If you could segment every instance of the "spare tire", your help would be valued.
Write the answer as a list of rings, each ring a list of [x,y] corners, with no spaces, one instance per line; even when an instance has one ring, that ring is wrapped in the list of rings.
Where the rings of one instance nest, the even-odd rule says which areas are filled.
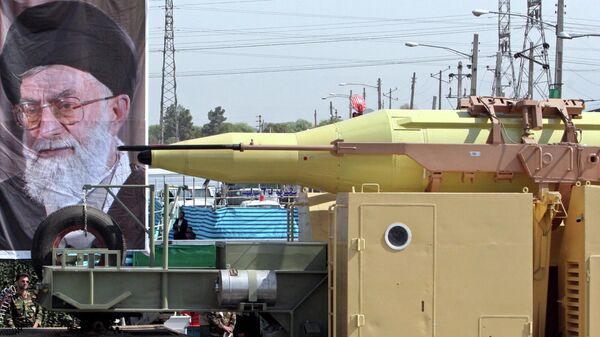
[[[33,237],[31,253],[32,264],[37,275],[41,278],[44,265],[52,265],[52,248],[107,248],[111,250],[120,250],[122,259],[124,258],[126,248],[121,229],[115,221],[107,214],[96,208],[87,207],[87,220],[85,218],[83,205],[73,205],[57,210],[40,223]],[[83,231],[87,221],[87,231]],[[113,266],[117,261],[109,261]]]

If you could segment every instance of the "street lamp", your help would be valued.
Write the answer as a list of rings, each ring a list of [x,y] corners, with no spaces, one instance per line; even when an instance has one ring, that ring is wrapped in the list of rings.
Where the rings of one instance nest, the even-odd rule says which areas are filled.
[[[347,94],[329,93],[328,96],[323,97],[320,99],[326,100],[324,99],[337,98],[341,97],[345,98],[347,98],[351,97]]]
[[[472,55],[456,50],[452,48],[442,46],[426,44],[414,42],[407,42],[406,41],[405,46],[410,47],[417,47],[419,46],[443,49],[453,52],[461,56],[463,56],[469,59],[471,59]]]
[[[576,34],[572,34],[562,31],[557,34],[558,39],[559,38],[564,39],[572,39],[584,37],[596,37],[600,36],[600,33],[596,33]]]
[[[346,94],[330,93],[327,96],[320,98],[324,100],[334,98],[344,98],[348,99],[349,105],[349,118],[353,117],[352,116],[352,104],[351,99],[352,95],[352,91],[350,91],[350,95]],[[330,100],[330,115],[334,116],[333,115],[333,110],[332,103]]]
[[[447,50],[454,53],[459,55],[465,57],[471,61],[471,68],[472,72],[471,77],[471,85],[470,96],[476,96],[477,84],[477,77],[478,55],[478,34],[474,34],[473,39],[473,50],[472,54],[468,54],[457,50],[452,48],[441,46],[435,45],[425,44],[414,42],[406,42],[404,46],[411,47],[416,47],[420,46],[441,49]]]
[[[378,97],[378,109],[382,109],[381,94],[382,96],[381,87],[382,83],[380,78],[378,78],[377,83],[377,85],[372,85],[361,83],[350,83],[342,82],[344,83],[339,83],[339,86],[356,85],[357,85],[374,88],[377,89]]]
[[[491,14],[504,15],[520,17],[530,19],[541,23],[541,24],[549,26],[554,28],[558,27],[556,26],[558,25],[547,22],[541,20],[534,17],[531,17],[527,15],[518,13],[502,13],[497,11],[493,11],[484,9],[474,9],[476,10],[472,10],[472,14],[477,17],[479,17],[483,15]]]

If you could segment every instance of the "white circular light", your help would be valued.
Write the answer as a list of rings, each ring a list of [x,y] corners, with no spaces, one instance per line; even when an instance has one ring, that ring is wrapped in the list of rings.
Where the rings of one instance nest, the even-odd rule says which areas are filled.
[[[394,250],[399,251],[403,250],[409,246],[412,240],[412,233],[410,229],[406,224],[402,223],[394,223],[388,226],[385,232],[384,237],[385,241],[389,248]]]

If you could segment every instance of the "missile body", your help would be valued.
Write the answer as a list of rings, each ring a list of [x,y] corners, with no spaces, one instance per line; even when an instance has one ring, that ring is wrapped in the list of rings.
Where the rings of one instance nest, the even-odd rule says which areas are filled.
[[[274,183],[297,184],[335,193],[355,189],[359,191],[366,184],[379,187],[379,191],[412,191],[419,192],[425,190],[429,182],[428,172],[414,160],[405,155],[376,154],[338,155],[325,151],[301,151],[297,150],[275,151],[189,150],[153,150],[146,161],[151,161],[151,166],[185,174],[231,183]],[[375,143],[485,144],[491,129],[491,123],[487,117],[473,117],[465,111],[455,110],[382,110],[356,118],[296,133],[283,134],[265,133],[229,133],[180,142],[176,144],[236,144],[309,146],[314,145],[328,145],[337,140],[356,143]],[[527,186],[531,191],[535,184],[526,174],[517,174],[509,180],[496,180],[492,173],[479,173],[465,182],[461,173],[443,173],[439,192],[518,192]],[[580,144],[600,146],[600,114],[584,113],[581,118],[574,121],[576,127],[581,130]],[[542,131],[533,131],[533,138],[540,144],[560,143],[565,125],[557,118],[545,118]],[[523,119],[510,117],[501,119],[503,133],[506,143],[520,144],[523,127]]]

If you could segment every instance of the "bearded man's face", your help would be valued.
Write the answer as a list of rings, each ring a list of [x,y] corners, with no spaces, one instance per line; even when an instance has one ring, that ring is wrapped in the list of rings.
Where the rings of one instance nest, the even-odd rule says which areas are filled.
[[[82,185],[87,184],[96,184],[106,177],[116,160],[116,133],[119,127],[114,125],[116,117],[112,110],[118,97],[113,98],[109,89],[90,74],[71,67],[60,65],[45,66],[40,70],[23,78],[20,91],[21,95],[21,105],[26,104],[42,107],[37,116],[38,120],[31,118],[32,123],[24,133],[24,153],[26,161],[25,175],[26,189],[30,196],[46,206],[47,210],[52,211],[65,206],[78,203],[82,198]],[[62,112],[69,111],[69,107],[74,107],[72,111],[79,114],[72,120]],[[77,105],[72,102],[88,102],[101,98],[106,98],[89,104]]]

